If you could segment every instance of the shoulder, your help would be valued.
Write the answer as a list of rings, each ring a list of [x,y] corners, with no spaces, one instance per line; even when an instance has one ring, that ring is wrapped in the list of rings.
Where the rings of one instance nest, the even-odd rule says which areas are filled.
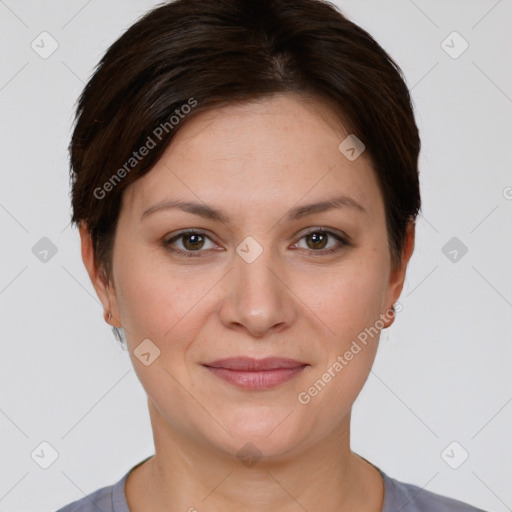
[[[68,504],[56,511],[57,512],[130,512],[126,499],[125,490],[125,484],[129,475],[134,469],[143,464],[152,457],[152,455],[142,460],[132,467],[123,475],[121,479],[114,484],[100,488],[88,495],[78,500]]]
[[[381,472],[385,483],[385,491],[383,512],[392,512],[400,510],[402,512],[486,512],[481,509],[464,502],[445,496],[423,489],[416,485],[399,481]]]
[[[98,512],[99,509],[103,512],[114,512],[113,503],[113,492],[114,486],[110,485],[99,489],[81,499],[68,504],[56,511],[57,512]]]

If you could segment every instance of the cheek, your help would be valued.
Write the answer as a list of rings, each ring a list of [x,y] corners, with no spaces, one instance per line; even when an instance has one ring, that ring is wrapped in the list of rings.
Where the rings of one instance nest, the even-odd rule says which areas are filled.
[[[188,393],[196,393],[195,384],[188,374],[188,366],[183,364],[189,350],[193,345],[193,341],[198,338],[203,327],[201,320],[207,317],[200,301],[212,286],[209,282],[175,272],[173,276],[166,270],[172,270],[170,265],[151,266],[131,255],[125,267],[120,264],[118,268],[119,280],[118,295],[121,314],[129,332],[127,336],[132,364],[138,377],[148,396],[160,408],[160,412],[176,428],[186,428],[168,411],[180,409],[185,417],[194,416],[198,418],[196,423],[207,422],[207,418],[202,418],[200,408],[195,406]],[[136,354],[137,347],[144,339],[149,339],[158,347],[159,353],[157,358],[147,366],[141,363]]]
[[[370,372],[376,353],[380,331],[375,328],[381,312],[382,295],[385,289],[385,269],[375,261],[370,262],[361,258],[334,271],[317,274],[308,287],[301,288],[297,295],[308,298],[303,301],[312,312],[309,316],[315,324],[311,334],[318,333],[320,328],[326,335],[314,342],[323,354],[318,365],[308,382],[311,387],[311,397],[318,405],[335,403],[338,411],[343,414],[360,392]]]
[[[317,319],[317,323],[324,325],[324,330],[330,339],[335,339],[338,348],[342,347],[349,338],[355,337],[363,330],[373,324],[379,316],[383,293],[385,289],[384,270],[377,265],[366,265],[362,260],[361,262],[329,269],[316,273],[312,279],[297,278],[295,285],[291,287],[310,312],[310,316]]]
[[[117,294],[119,307],[123,322],[132,338],[131,343],[135,349],[136,344],[146,338],[153,340],[162,351],[175,353],[182,350],[195,338],[202,327],[201,318],[205,318],[204,305],[207,301],[208,295],[220,277],[214,272],[202,272],[200,276],[192,267],[172,265],[163,257],[141,252],[139,254],[132,252],[128,258],[119,257],[117,271],[119,285]]]
[[[301,391],[299,402],[305,411],[313,411],[319,424],[332,424],[333,420],[340,421],[350,409],[365,384],[375,359],[380,331],[373,328],[380,314],[381,274],[367,269],[360,273],[344,271],[316,282],[315,291],[308,305],[315,314],[309,316],[317,318],[313,334],[320,328],[326,333],[324,337],[315,341],[318,351],[323,354]],[[324,294],[316,296],[323,288]]]

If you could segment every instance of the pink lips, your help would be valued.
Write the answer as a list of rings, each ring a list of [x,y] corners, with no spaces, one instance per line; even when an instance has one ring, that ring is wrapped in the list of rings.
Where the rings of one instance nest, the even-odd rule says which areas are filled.
[[[237,358],[226,358],[203,365],[213,373],[224,380],[244,389],[259,390],[268,389],[288,381],[302,371],[308,364],[287,358],[274,357],[256,360],[258,359],[243,357]]]

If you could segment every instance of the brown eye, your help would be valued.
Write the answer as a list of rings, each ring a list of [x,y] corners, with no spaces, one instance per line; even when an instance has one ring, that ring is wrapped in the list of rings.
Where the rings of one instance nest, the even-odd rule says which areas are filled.
[[[183,239],[183,245],[186,250],[193,250],[202,248],[205,238],[202,234],[186,234],[181,236]]]
[[[333,232],[317,228],[302,236],[301,239],[306,241],[306,247],[300,247],[299,243],[295,244],[296,247],[301,248],[322,254],[327,253],[332,253],[340,249],[344,246],[349,246],[348,242],[342,237]],[[329,245],[329,239],[334,239],[335,242]]]
[[[163,242],[164,247],[176,253],[181,256],[200,256],[202,252],[205,252],[205,244],[209,241],[211,245],[208,248],[206,245],[206,249],[214,248],[215,244],[211,241],[209,237],[202,232],[191,230],[186,232],[182,232],[171,238]]]
[[[312,243],[308,244],[309,248],[316,249],[324,249],[327,243],[329,235],[323,232],[315,232],[304,236]]]

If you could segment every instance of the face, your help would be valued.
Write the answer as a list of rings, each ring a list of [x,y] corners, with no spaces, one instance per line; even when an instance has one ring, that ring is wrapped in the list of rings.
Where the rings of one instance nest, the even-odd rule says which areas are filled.
[[[234,455],[249,441],[268,457],[297,453],[327,437],[330,433],[348,428],[351,407],[369,375],[380,337],[369,329],[391,323],[383,317],[399,297],[412,247],[412,230],[405,259],[398,272],[391,271],[383,201],[372,166],[364,153],[352,161],[337,148],[348,135],[324,105],[289,95],[278,95],[245,105],[232,105],[201,114],[184,124],[153,170],[126,188],[114,243],[112,287],[104,287],[91,264],[89,238],[82,232],[84,260],[104,306],[125,330],[131,359],[154,413],[152,418],[155,437],[165,431]],[[293,359],[292,368],[284,369],[284,363],[269,363],[273,370],[235,369],[213,364],[220,359],[241,357]],[[342,197],[333,208],[303,207]],[[163,204],[177,201],[198,205],[182,207]]]

